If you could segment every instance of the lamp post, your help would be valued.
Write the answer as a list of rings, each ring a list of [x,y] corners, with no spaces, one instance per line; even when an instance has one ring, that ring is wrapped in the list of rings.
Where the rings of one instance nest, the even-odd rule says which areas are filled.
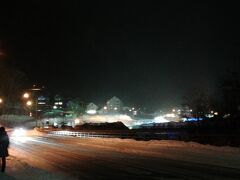
[[[4,99],[0,98],[0,107],[1,111],[0,115],[4,114],[3,113],[3,109],[2,104],[3,104],[3,100]]]
[[[26,93],[23,94],[23,98],[27,100],[26,105],[28,106],[26,107],[30,107],[29,108],[33,106],[33,103],[30,99],[29,101],[30,95],[30,94],[26,92]],[[37,107],[38,103],[37,97],[34,103],[35,107],[35,114],[36,126],[37,128],[37,120],[38,116],[37,112],[38,110],[38,105]]]
[[[24,99],[28,99],[30,96],[30,94],[28,93],[24,93],[23,96]]]
[[[36,97],[35,104],[35,114],[36,118],[35,116],[36,120],[36,126],[37,128],[37,123],[38,115],[37,110],[38,112],[38,99]]]
[[[30,107],[32,106],[32,101],[28,100],[26,103],[27,106]]]

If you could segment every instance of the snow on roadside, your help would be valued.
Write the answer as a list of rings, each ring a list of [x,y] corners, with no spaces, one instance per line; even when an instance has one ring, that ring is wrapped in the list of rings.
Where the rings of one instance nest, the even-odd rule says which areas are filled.
[[[188,162],[191,162],[219,166],[240,169],[240,148],[229,147],[227,146],[223,147],[219,147],[210,145],[205,145],[193,142],[188,142],[169,140],[160,140],[142,141],[138,141],[130,139],[118,139],[116,138],[112,139],[96,138],[91,139],[83,139],[77,144],[81,144],[85,146],[91,146],[117,152],[135,154],[142,154],[143,156],[159,158],[163,158]]]

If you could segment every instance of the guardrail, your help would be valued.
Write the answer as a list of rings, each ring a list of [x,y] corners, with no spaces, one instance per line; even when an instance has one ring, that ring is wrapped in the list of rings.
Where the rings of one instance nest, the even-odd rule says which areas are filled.
[[[130,138],[130,134],[97,134],[94,132],[82,132],[66,131],[52,131],[48,133],[52,135],[65,136],[71,136],[83,138]]]
[[[158,140],[163,139],[173,139],[175,140],[180,138],[181,137],[177,135],[179,134],[171,133],[161,133],[143,132],[122,132],[118,133],[114,132],[109,133],[101,132],[82,132],[68,131],[64,130],[66,131],[51,131],[48,133],[52,135],[63,136],[72,136],[82,138],[117,138],[128,139],[145,140],[149,140],[154,139]]]

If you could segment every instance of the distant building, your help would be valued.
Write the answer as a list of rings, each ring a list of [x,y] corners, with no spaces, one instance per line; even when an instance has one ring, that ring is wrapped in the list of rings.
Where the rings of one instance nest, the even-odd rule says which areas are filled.
[[[64,100],[64,98],[63,97],[59,95],[55,95],[54,98],[54,102],[53,109],[63,109],[65,105]]]
[[[106,104],[106,108],[108,112],[121,112],[122,110],[123,104],[121,100],[115,96],[113,97],[109,100],[108,100]]]
[[[37,85],[33,85],[32,87],[27,90],[25,99],[29,99],[27,100],[32,101],[33,107],[32,112],[30,112],[30,115],[35,114],[35,116],[41,116],[44,112],[49,110],[50,108],[51,110],[50,98],[49,100],[49,95],[44,86]],[[37,111],[37,115],[36,113]]]
[[[50,101],[49,97],[42,95],[41,95],[37,97],[37,107],[38,111],[42,111],[43,112],[48,110],[51,109]]]
[[[102,107],[102,108],[98,110],[98,114],[102,115],[103,114],[107,114],[108,113],[107,108],[107,107],[106,106]]]
[[[86,113],[91,114],[96,114],[98,109],[98,106],[91,102],[91,103],[88,104],[86,109]]]

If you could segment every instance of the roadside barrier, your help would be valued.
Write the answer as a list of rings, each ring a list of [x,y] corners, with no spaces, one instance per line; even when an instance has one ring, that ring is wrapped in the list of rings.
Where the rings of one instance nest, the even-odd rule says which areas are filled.
[[[131,135],[127,133],[119,134],[97,134],[94,132],[82,132],[66,131],[53,131],[49,132],[50,135],[65,136],[71,136],[83,138],[131,138]]]

